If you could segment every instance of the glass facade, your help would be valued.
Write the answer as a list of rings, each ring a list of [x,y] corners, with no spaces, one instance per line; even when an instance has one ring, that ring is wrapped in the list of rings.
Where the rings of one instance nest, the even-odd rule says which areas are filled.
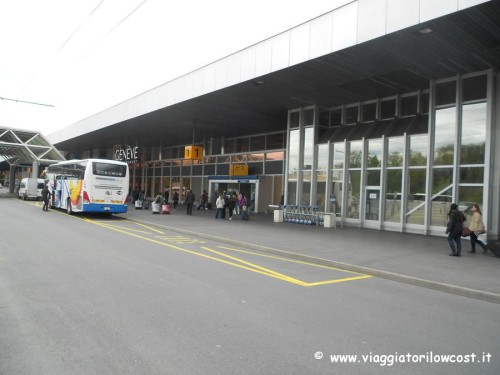
[[[320,129],[319,124],[305,123],[300,114],[294,116],[299,122],[289,123],[289,143],[287,149],[289,159],[287,203],[316,205],[327,212],[335,212],[342,221],[364,226],[425,233],[435,231],[441,234],[452,202],[457,202],[463,211],[474,201],[482,207],[485,221],[487,217],[484,201],[490,176],[486,167],[487,160],[489,119],[488,93],[488,72],[466,76],[428,83],[430,89],[387,98],[378,98],[362,103],[347,103],[331,109],[329,127],[320,131],[322,135],[314,148],[315,128]],[[296,109],[295,114],[306,110]],[[316,116],[308,115],[309,120]],[[321,112],[325,117],[325,108]]]

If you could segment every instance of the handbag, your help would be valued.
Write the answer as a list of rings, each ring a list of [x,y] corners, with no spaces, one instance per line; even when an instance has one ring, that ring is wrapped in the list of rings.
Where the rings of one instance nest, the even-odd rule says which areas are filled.
[[[461,236],[463,237],[467,237],[471,235],[471,232],[469,228],[467,227],[463,227]]]

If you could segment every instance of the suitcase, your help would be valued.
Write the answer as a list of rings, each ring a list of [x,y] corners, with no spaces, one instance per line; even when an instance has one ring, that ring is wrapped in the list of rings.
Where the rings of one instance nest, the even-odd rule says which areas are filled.
[[[170,214],[170,206],[168,204],[164,204],[163,206],[162,204],[162,214]]]
[[[151,205],[152,209],[152,213],[155,214],[159,214],[160,212],[160,204],[158,203],[154,203],[154,201]]]
[[[136,200],[135,203],[135,208],[138,209],[142,209],[143,207],[143,201],[139,200]]]
[[[147,210],[150,208],[150,202],[146,201],[144,201],[143,204],[143,208]]]

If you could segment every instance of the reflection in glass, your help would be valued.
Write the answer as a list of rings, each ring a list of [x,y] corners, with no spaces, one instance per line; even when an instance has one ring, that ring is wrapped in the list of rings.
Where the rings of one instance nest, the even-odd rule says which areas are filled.
[[[335,200],[332,204],[332,209],[335,213],[340,214],[342,209],[343,193],[343,170],[332,170],[332,179],[331,194]],[[348,201],[351,195],[351,191],[349,188],[348,195]]]
[[[418,224],[424,224],[425,214],[425,210],[426,176],[426,169],[410,169],[408,175],[407,219],[406,217],[407,223]]]
[[[334,149],[333,153],[334,153],[333,167],[338,169],[342,169],[344,167],[345,155],[345,144],[343,143],[335,143],[334,145]]]
[[[387,170],[386,191],[385,216],[385,221],[394,222],[400,222],[401,214],[402,183],[402,169],[391,169]]]
[[[311,127],[309,128],[304,129],[304,139],[303,162],[303,169],[306,170],[312,170],[313,162],[314,140],[314,128]]]
[[[317,171],[318,170],[327,170],[328,168],[328,144],[320,144],[319,143],[318,148]]]
[[[448,219],[448,214],[450,210],[450,206],[452,202],[452,186],[450,185],[448,189],[437,195],[433,197],[431,203],[430,207],[431,211],[431,225],[436,226],[446,226]]]
[[[360,192],[361,192],[361,170],[353,170],[349,172],[349,187],[350,191],[347,192],[348,196],[347,197],[347,210],[346,217],[351,218],[359,219]]]
[[[480,183],[480,184],[484,183],[484,167],[461,167],[460,170],[460,178],[459,182],[462,183]]]
[[[289,156],[288,154],[289,162],[288,172],[290,177],[288,178],[294,178],[290,176],[294,176],[297,178],[299,167],[299,154],[300,150],[299,147],[300,145],[299,130],[291,130],[290,133]]]
[[[456,125],[455,127],[456,119],[456,110],[455,106],[450,108],[442,109],[436,111],[435,130],[434,160],[434,165],[453,165],[455,136],[456,134]]]
[[[349,163],[349,167],[352,168],[361,168],[362,162],[362,155],[363,157],[362,148],[362,141],[351,141],[350,144]]]
[[[368,141],[368,154],[367,167],[370,168],[374,168],[381,167],[382,163],[382,140],[380,139],[373,139]]]
[[[433,176],[432,185],[432,194],[434,195],[439,193],[448,186],[452,184],[453,178],[453,168],[434,168],[432,178]]]
[[[380,169],[375,169],[377,170],[368,170],[367,173],[367,177],[366,186],[380,186],[380,179],[381,173]]]
[[[461,164],[484,164],[485,156],[486,124],[486,103],[476,103],[478,104],[463,105],[462,120],[461,151]]]
[[[303,174],[302,189],[302,193],[301,197],[300,204],[305,205],[309,205],[310,203],[311,189],[311,184],[312,172],[310,171],[304,171]]]
[[[318,206],[320,211],[324,211],[325,209],[326,193],[327,171],[320,171],[316,172],[317,185],[316,194],[316,200],[315,205]]]
[[[428,135],[415,135],[410,137],[410,145],[409,166],[424,166],[427,164],[428,146]]]
[[[295,180],[291,181],[289,178],[288,183],[288,195],[286,199],[285,200],[285,204],[296,204],[297,192],[297,181]]]
[[[466,215],[471,213],[466,209],[473,203],[477,203],[480,207],[482,211],[483,204],[483,186],[459,186],[459,208],[463,211],[465,211]],[[485,219],[483,216],[483,222]]]
[[[388,146],[387,167],[402,167],[404,158],[404,138],[400,137],[395,138],[388,138]]]

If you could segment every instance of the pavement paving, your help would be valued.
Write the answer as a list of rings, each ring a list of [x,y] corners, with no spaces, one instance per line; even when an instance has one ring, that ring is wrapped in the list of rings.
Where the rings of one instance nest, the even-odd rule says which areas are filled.
[[[470,248],[469,238],[462,239],[462,257],[449,257],[450,250],[445,236],[433,236],[348,227],[327,228],[300,224],[282,223],[275,223],[273,215],[251,214],[248,221],[242,221],[239,216],[233,216],[233,220],[215,220],[215,210],[193,210],[192,215],[187,215],[185,206],[180,206],[169,215],[153,214],[151,210],[135,209],[133,205],[129,205],[128,213],[118,215],[126,219],[170,229],[188,235],[219,240],[226,243],[239,245],[269,253],[283,255],[295,259],[307,261],[404,283],[500,304],[500,260],[491,251],[484,255],[480,247],[474,255],[467,252]],[[0,191],[0,197],[16,199],[3,187]],[[490,247],[499,247],[499,242],[489,242]]]
[[[328,228],[300,224],[274,223],[274,215],[252,214],[247,222],[237,216],[230,220],[215,220],[215,210],[193,210],[192,215],[187,215],[186,207],[181,205],[169,215],[153,214],[151,210],[136,209],[130,204],[128,213],[123,215],[128,219],[168,228],[184,234],[213,239],[275,254],[285,255],[292,258],[321,264],[432,289],[496,303],[500,303],[500,261],[491,251],[484,255],[481,248],[471,255],[469,238],[462,239],[462,257],[449,256],[450,251],[446,236],[431,236],[349,227]],[[491,247],[499,245],[490,242]]]

